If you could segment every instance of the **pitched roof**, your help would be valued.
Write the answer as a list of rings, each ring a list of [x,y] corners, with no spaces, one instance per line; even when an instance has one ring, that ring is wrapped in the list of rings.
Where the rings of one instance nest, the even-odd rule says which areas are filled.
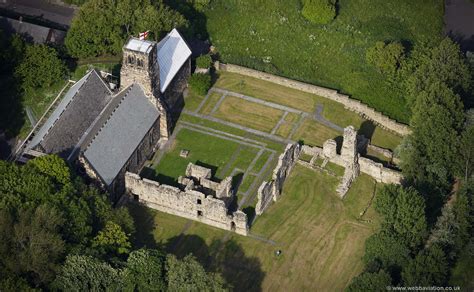
[[[31,142],[27,145],[27,149],[32,149],[36,147],[40,147],[47,153],[57,153],[66,158],[79,141],[85,131],[93,122],[108,103],[112,97],[112,93],[95,70],[92,70],[72,86],[48,119],[35,135]]]
[[[16,33],[25,36],[27,40],[36,43],[44,43],[49,42],[53,43],[62,44],[64,41],[67,32],[51,28],[9,18],[0,16],[0,26],[6,33],[11,34]]]
[[[173,29],[170,33],[161,40],[157,45],[157,60],[160,72],[160,91],[163,93],[171,82],[174,77],[186,61],[191,55],[191,51],[190,49],[182,37],[176,29]]]
[[[107,186],[111,186],[110,185],[148,132],[159,117],[160,114],[156,107],[150,102],[139,85],[134,84],[127,88],[121,101],[88,146],[84,152],[84,156],[88,161]]]

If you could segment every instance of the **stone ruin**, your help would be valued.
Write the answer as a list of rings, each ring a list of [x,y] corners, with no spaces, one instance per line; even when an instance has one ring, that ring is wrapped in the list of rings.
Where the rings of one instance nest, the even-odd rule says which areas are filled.
[[[232,188],[232,177],[228,177],[220,182],[211,181],[211,171],[210,169],[189,163],[186,170],[185,175],[178,178],[179,188],[143,178],[136,174],[128,172],[125,175],[125,185],[128,193],[133,196],[133,199],[142,203],[149,207],[163,212],[197,221],[219,228],[235,232],[242,235],[248,235],[248,226],[247,215],[243,212],[239,210],[232,212],[230,206],[235,198],[234,192]]]
[[[298,160],[301,152],[301,145],[297,143],[295,144],[288,144],[283,154],[280,155],[278,161],[277,165],[273,172],[272,179],[268,182],[264,181],[259,188],[257,193],[258,199],[256,207],[256,214],[259,215],[263,213],[265,209],[269,206],[272,201],[277,201],[281,194],[284,182],[289,175],[294,166]]]
[[[258,201],[256,207],[256,214],[260,216],[272,201],[277,201],[280,195],[285,181],[296,162],[307,167],[314,168],[318,157],[323,160],[321,167],[324,167],[329,161],[345,168],[341,183],[340,183],[336,190],[342,199],[347,193],[352,183],[361,172],[373,177],[377,182],[386,183],[400,184],[403,179],[401,172],[385,167],[383,165],[365,157],[361,157],[359,153],[364,151],[369,145],[368,139],[361,135],[358,135],[354,127],[350,126],[344,129],[343,143],[341,150],[341,154],[337,154],[337,144],[335,140],[331,139],[325,141],[322,148],[305,145],[295,144],[288,144],[284,152],[279,158],[278,163],[273,172],[272,180],[268,182],[264,181],[258,190]],[[303,161],[299,159],[301,154],[312,156],[310,162]]]
[[[337,192],[342,199],[348,191],[353,180],[358,176],[360,172],[365,173],[374,178],[377,182],[386,183],[401,184],[403,177],[399,171],[384,167],[382,163],[378,163],[366,157],[361,157],[359,153],[368,147],[368,139],[361,135],[357,135],[356,131],[353,126],[349,126],[344,129],[343,144],[341,150],[341,155],[337,154],[337,144],[335,140],[331,139],[324,142],[322,150],[320,147],[312,147],[305,145],[302,148],[302,153],[312,156],[311,162],[309,163],[299,161],[302,165],[313,167],[317,158],[320,157],[324,160],[323,165],[325,165],[328,161],[344,167],[345,171],[341,182],[337,188]]]

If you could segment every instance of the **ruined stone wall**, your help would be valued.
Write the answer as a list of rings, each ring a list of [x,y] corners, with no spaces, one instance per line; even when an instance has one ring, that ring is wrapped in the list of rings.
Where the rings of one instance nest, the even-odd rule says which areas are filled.
[[[343,104],[346,109],[353,111],[359,114],[363,117],[374,122],[384,128],[390,130],[403,136],[407,135],[412,132],[407,125],[398,122],[386,116],[358,100],[352,99],[348,95],[341,94],[334,90],[301,82],[251,69],[231,64],[225,64],[219,63],[214,66],[220,70],[241,74],[274,83],[291,88],[318,95]]]
[[[272,180],[268,182],[264,181],[260,187],[259,187],[257,195],[258,199],[256,207],[256,214],[259,215],[263,213],[265,209],[269,206],[271,201],[277,201],[281,194],[285,180],[289,175],[294,166],[298,160],[301,153],[302,146],[297,143],[295,144],[288,144],[283,154],[280,155],[278,161],[277,165],[273,172]]]
[[[364,157],[360,157],[359,159],[360,171],[369,175],[374,178],[378,182],[390,184],[401,184],[403,178],[402,174],[398,171],[386,168],[381,164],[369,159]]]
[[[137,174],[126,172],[125,177],[125,184],[128,192],[134,195],[138,201],[154,209],[167,213],[197,221],[219,228],[232,231],[242,235],[248,235],[248,230],[247,215],[239,210],[228,215],[228,209],[224,201],[194,190],[182,190],[176,187],[160,184],[157,182],[142,178]]]

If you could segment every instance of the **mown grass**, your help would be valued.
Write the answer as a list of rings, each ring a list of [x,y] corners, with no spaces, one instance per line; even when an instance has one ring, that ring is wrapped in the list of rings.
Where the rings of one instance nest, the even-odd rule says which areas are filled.
[[[337,89],[352,96],[402,122],[408,122],[409,113],[401,90],[394,90],[386,81],[386,76],[377,72],[375,68],[367,63],[365,56],[366,50],[378,41],[390,41],[397,40],[407,44],[407,49],[418,43],[440,40],[442,36],[443,20],[443,1],[431,0],[422,1],[400,0],[395,1],[375,0],[363,0],[359,1],[341,0],[337,2],[338,14],[335,20],[326,25],[317,25],[309,22],[300,15],[301,5],[299,0],[274,1],[248,0],[246,1],[212,1],[205,11],[207,28],[212,43],[218,48],[222,61],[241,65],[311,83]]]
[[[275,134],[284,138],[288,138],[288,137],[292,130],[295,124],[287,122],[284,122],[280,124],[280,125],[275,133]]]
[[[252,147],[240,145],[236,142],[231,141],[193,131],[188,129],[181,129],[176,138],[172,147],[163,157],[155,170],[155,178],[164,183],[169,183],[176,182],[178,177],[184,175],[187,165],[191,162],[203,166],[211,168],[215,177],[221,180],[232,171],[234,166],[245,170],[255,156],[258,150]],[[179,154],[182,149],[190,150],[187,158],[180,157]],[[223,169],[228,163],[233,163],[227,170]],[[230,160],[235,153],[234,161]]]
[[[234,287],[235,291],[341,291],[350,282],[351,278],[362,271],[363,265],[361,258],[364,252],[364,240],[378,228],[375,212],[369,218],[367,212],[362,219],[376,221],[369,224],[358,220],[360,212],[364,210],[371,198],[374,187],[373,179],[363,175],[357,178],[354,184],[354,192],[350,192],[345,200],[340,200],[334,192],[339,180],[333,177],[298,166],[296,166],[285,185],[282,197],[257,219],[252,227],[251,232],[275,241],[277,245],[273,246],[265,242],[249,237],[240,236],[199,223],[191,221],[187,223],[180,218],[158,212],[154,225],[159,227],[154,233],[155,241],[163,243],[167,251],[182,256],[192,252],[209,270],[219,271]],[[278,249],[283,252],[279,257],[273,253]],[[180,237],[176,234],[185,231]]]
[[[322,147],[324,142],[329,139],[333,139],[339,136],[342,136],[342,133],[328,127],[314,120],[306,118],[304,121],[296,131],[292,138],[292,139],[296,140],[300,140],[307,144],[314,146],[318,146]]]
[[[225,120],[232,122],[258,130],[266,132],[270,132],[274,127],[283,115],[283,111],[239,98],[230,96],[227,96],[223,101],[213,116]]]
[[[184,101],[185,106],[183,107],[187,110],[192,111],[198,110],[197,109],[205,97],[201,95],[195,93],[189,90],[187,96],[185,96]]]
[[[207,115],[211,114],[215,106],[219,100],[222,96],[222,93],[212,92],[202,107],[200,111],[201,114]]]

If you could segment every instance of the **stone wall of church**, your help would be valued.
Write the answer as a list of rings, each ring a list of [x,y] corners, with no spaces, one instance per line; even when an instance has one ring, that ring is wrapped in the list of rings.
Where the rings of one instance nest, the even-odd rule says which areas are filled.
[[[182,217],[197,221],[219,228],[235,232],[242,235],[248,235],[248,228],[247,215],[243,212],[239,210],[229,214],[229,211],[224,200],[216,198],[212,196],[207,196],[202,192],[186,188],[185,190],[168,185],[161,184],[157,182],[142,178],[137,174],[126,172],[125,177],[125,183],[127,191],[137,200],[149,207],[163,212]]]

